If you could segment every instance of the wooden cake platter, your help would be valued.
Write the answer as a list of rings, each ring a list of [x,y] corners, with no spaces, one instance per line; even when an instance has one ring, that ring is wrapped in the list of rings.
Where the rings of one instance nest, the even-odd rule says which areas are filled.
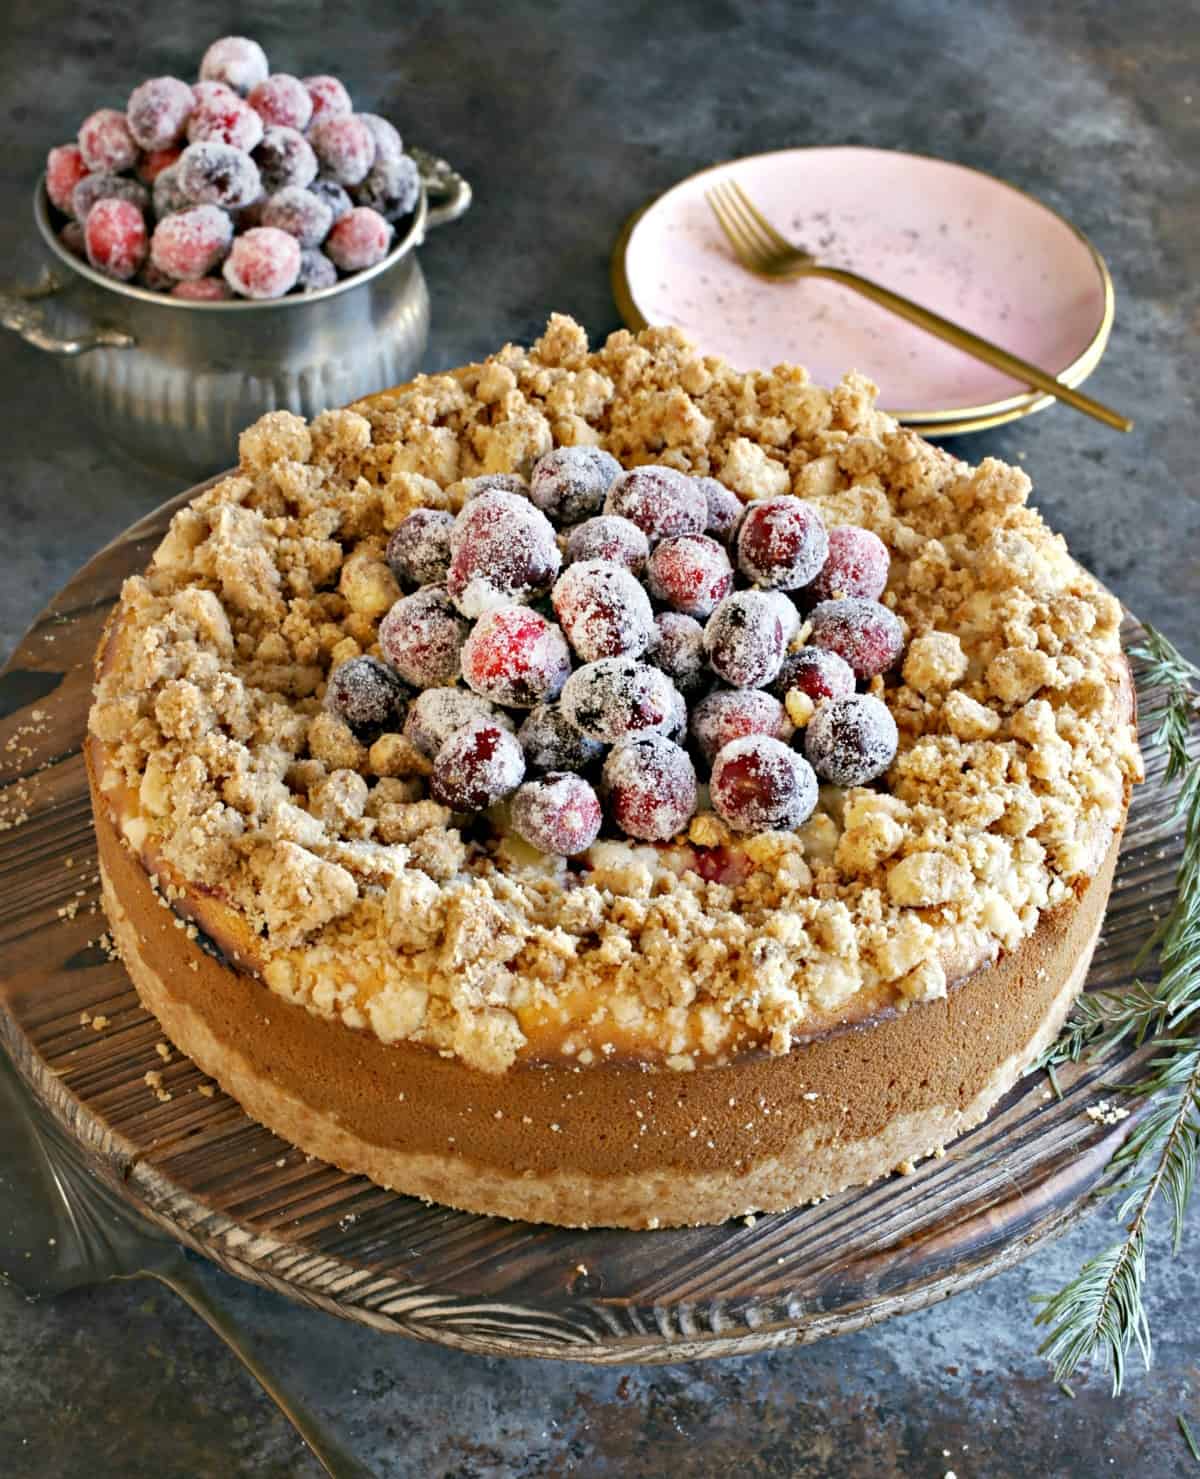
[[[750,1352],[849,1332],[942,1299],[1014,1264],[1083,1215],[1111,1182],[1107,1161],[1137,1117],[1109,1123],[1086,1112],[1137,1074],[1154,1047],[1119,1047],[1107,1060],[1059,1071],[1060,1099],[1040,1072],[1024,1078],[984,1124],[914,1170],[799,1210],[707,1228],[645,1232],[560,1230],[459,1213],[393,1194],[306,1156],[255,1123],[173,1049],[164,1058],[162,1031],[141,1006],[120,962],[107,952],[87,785],[81,751],[90,699],[93,652],[124,578],[144,567],[174,511],[195,489],[144,517],[83,567],[32,627],[0,680],[0,1037],[45,1110],[75,1138],[94,1173],[155,1224],[231,1272],[312,1305],[383,1330],[483,1353],[609,1362],[659,1362]],[[1160,755],[1146,748],[1148,779],[1135,793],[1106,923],[1088,980],[1091,989],[1125,983],[1153,921],[1169,907],[1180,846]],[[1139,626],[1129,619],[1126,640],[1137,641]],[[1143,715],[1149,696],[1139,675]]]

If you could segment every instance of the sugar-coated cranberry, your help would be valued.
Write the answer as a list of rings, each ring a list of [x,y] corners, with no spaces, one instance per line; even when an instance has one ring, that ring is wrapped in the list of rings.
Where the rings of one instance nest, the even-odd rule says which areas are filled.
[[[828,600],[817,605],[810,614],[811,631],[808,639],[811,645],[832,651],[844,658],[859,679],[867,679],[892,667],[899,658],[903,647],[903,632],[897,617],[886,607],[875,601],[857,597],[848,597],[840,600]]]
[[[173,145],[159,150],[151,151],[143,154],[138,163],[136,171],[137,177],[144,185],[153,186],[159,175],[177,162],[183,150],[178,146]]]
[[[787,654],[777,675],[770,686],[772,692],[781,699],[785,699],[788,692],[795,689],[807,695],[815,704],[847,696],[855,692],[855,675],[844,659],[831,650],[805,645],[795,652]]]
[[[376,141],[372,130],[358,117],[352,114],[347,116],[329,117],[323,116],[311,125],[308,136],[324,173],[344,186],[355,186],[364,180],[375,159]]]
[[[681,694],[692,697],[706,685],[707,670],[703,628],[697,620],[681,613],[669,611],[658,614],[655,619],[655,630],[645,655],[646,659],[667,674]]]
[[[461,484],[464,503],[470,502],[486,492],[497,490],[518,495],[527,499],[529,492],[528,484],[519,474],[502,472],[491,472],[463,480]]]
[[[75,188],[89,172],[79,148],[74,143],[53,148],[47,154],[45,178],[47,194],[52,204],[65,215],[71,215],[73,211],[72,199]]]
[[[340,80],[330,75],[315,75],[302,79],[312,101],[312,123],[328,118],[349,115],[354,111],[350,97]]]
[[[180,79],[170,76],[162,76],[145,81],[133,90],[128,100],[125,116],[132,137],[141,149],[147,151],[161,151],[179,143],[195,103],[191,87]]]
[[[529,708],[558,696],[570,672],[570,652],[561,629],[527,606],[509,605],[487,611],[475,624],[461,651],[462,672],[467,685],[477,693],[507,707]]]
[[[78,143],[83,160],[89,171],[118,173],[131,167],[137,161],[138,147],[123,113],[113,108],[102,108],[91,114],[79,128]]]
[[[403,712],[408,691],[397,675],[386,663],[369,656],[358,656],[340,663],[329,674],[324,701],[327,708],[355,729],[366,730],[398,722]]]
[[[404,156],[403,142],[400,133],[389,120],[379,115],[359,112],[356,116],[370,129],[376,144],[376,163],[382,160],[395,161]]]
[[[704,636],[705,648],[711,666],[717,674],[734,687],[746,688],[763,686],[773,680],[781,665],[785,649],[782,623],[773,605],[760,591],[739,591],[725,598],[716,609],[706,624]]]
[[[300,247],[295,238],[273,227],[254,228],[235,238],[223,268],[225,279],[238,295],[243,297],[262,300],[278,298],[287,293],[295,283],[300,269]]]
[[[264,130],[262,117],[239,98],[235,96],[226,100],[218,99],[196,107],[192,111],[187,123],[187,138],[189,142],[219,142],[247,152],[254,150],[262,140]]]
[[[191,85],[193,107],[203,106],[217,99],[239,96],[234,89],[223,82],[212,79],[202,79]]]
[[[159,271],[176,280],[192,280],[204,277],[224,259],[233,237],[233,226],[228,214],[215,205],[200,205],[168,216],[156,225],[150,244],[150,260]]]
[[[530,498],[551,520],[560,525],[575,524],[600,511],[610,487],[622,470],[614,456],[595,446],[560,446],[547,453],[535,464],[530,480]]]
[[[212,43],[205,52],[200,67],[201,80],[221,82],[243,96],[247,94],[270,74],[266,56],[261,46],[250,38],[238,36],[226,36]]]
[[[188,207],[192,202],[184,192],[180,178],[179,160],[158,173],[153,183],[153,207],[156,218],[160,220],[170,214]]]
[[[568,563],[590,560],[602,560],[624,567],[637,576],[644,569],[649,553],[649,542],[640,528],[627,519],[613,515],[599,515],[571,528],[566,538],[566,556]]]
[[[783,496],[751,504],[742,519],[737,536],[738,564],[747,577],[759,586],[795,591],[808,584],[820,570],[828,554],[828,538],[822,517],[813,505],[791,496]]]
[[[721,749],[733,740],[755,734],[766,735],[781,741],[787,741],[793,736],[794,729],[782,704],[771,695],[756,688],[713,691],[692,708],[690,723],[692,738],[710,766]]]
[[[376,160],[362,182],[354,188],[355,199],[358,204],[374,209],[391,222],[415,210],[420,191],[420,172],[414,160],[402,153],[396,158],[381,158],[377,152]]]
[[[334,286],[338,280],[337,270],[331,260],[318,248],[302,248],[300,269],[295,286],[296,291],[307,293],[316,292]]]
[[[562,690],[561,707],[566,718],[588,737],[609,744],[639,731],[664,731],[677,717],[677,692],[667,675],[659,669],[628,657],[610,657],[591,662],[571,673]]]
[[[222,278],[214,277],[205,277],[197,280],[176,282],[169,292],[172,297],[193,301],[211,302],[229,300],[233,295],[232,291]]]
[[[604,512],[628,518],[640,528],[652,543],[669,536],[702,533],[707,523],[707,503],[704,492],[697,481],[670,467],[657,465],[645,465],[624,472],[615,480],[606,497]]]
[[[552,594],[554,608],[572,649],[586,662],[624,654],[636,657],[645,651],[653,633],[653,612],[645,590],[633,574],[620,566],[602,561],[584,561],[570,565],[555,584]]]
[[[262,188],[270,195],[289,187],[314,187],[318,169],[316,156],[307,140],[295,129],[280,124],[266,127],[261,141],[254,151],[253,157],[260,174]]]
[[[445,580],[450,560],[450,538],[455,519],[448,511],[421,507],[414,510],[399,524],[390,537],[386,552],[386,559],[398,581],[405,585],[423,586]]]
[[[135,275],[145,259],[147,250],[147,234],[145,220],[137,207],[125,200],[109,198],[97,202],[88,214],[84,229],[87,257],[92,266],[112,277],[127,281]]]
[[[681,535],[663,539],[654,548],[647,566],[647,584],[655,599],[684,614],[705,619],[733,588],[734,573],[725,549],[719,542],[705,535]]]
[[[761,592],[770,603],[780,619],[783,630],[785,649],[798,632],[801,624],[801,616],[793,600],[785,592],[778,590],[765,590]]]
[[[105,172],[86,174],[76,186],[72,196],[72,212],[78,221],[85,224],[92,207],[101,200],[110,199],[126,200],[141,212],[145,211],[151,199],[146,188],[136,180]]]
[[[340,269],[347,272],[362,270],[376,264],[386,256],[391,244],[393,228],[378,212],[366,207],[355,207],[335,223],[326,240],[325,251]]]
[[[565,716],[557,704],[539,704],[531,710],[517,733],[525,754],[528,767],[535,771],[575,771],[584,769],[604,754],[604,746],[581,733]]]
[[[855,694],[821,704],[805,729],[805,751],[813,768],[823,780],[845,787],[865,785],[885,772],[897,753],[898,731],[893,717],[885,704],[873,696]]]
[[[736,493],[714,478],[704,477],[696,480],[704,492],[707,504],[708,518],[705,532],[724,543],[734,534],[745,507]]]
[[[401,677],[418,689],[450,684],[459,676],[461,650],[470,630],[468,623],[459,614],[442,586],[428,585],[398,600],[383,618],[378,629],[378,639],[384,655]]]
[[[86,246],[83,228],[78,221],[69,220],[62,228],[58,234],[58,239],[66,250],[78,258],[86,260]]]
[[[204,141],[190,144],[183,152],[176,166],[179,188],[190,203],[219,205],[229,209],[239,209],[255,201],[262,192],[261,179],[257,166],[249,154],[232,146],[216,141]]]
[[[303,184],[328,204],[333,214],[334,223],[338,222],[352,210],[354,203],[344,188],[335,181],[319,176],[308,180],[298,180],[285,182]],[[314,153],[312,157],[314,171],[316,168],[316,158]],[[307,148],[307,140],[303,140]]]
[[[622,740],[614,746],[604,764],[603,781],[611,814],[616,825],[629,836],[646,841],[666,841],[683,829],[695,811],[697,799],[696,775],[691,761],[684,750],[661,734],[639,734]]]
[[[602,812],[599,799],[593,787],[579,775],[569,772],[551,772],[521,785],[513,798],[510,811],[511,827],[530,845],[545,853],[571,857],[583,851],[597,838],[602,822]]]
[[[811,765],[803,757],[776,738],[763,734],[752,734],[728,742],[716,755],[710,780],[710,793],[714,810],[736,831],[749,833],[795,829],[811,816],[818,798],[818,784]]]
[[[287,187],[266,199],[262,207],[260,218],[262,225],[282,230],[295,237],[303,247],[317,247],[325,239],[332,224],[332,212],[327,204],[319,197],[300,187]]]
[[[492,720],[471,723],[452,734],[437,753],[429,783],[433,798],[458,812],[484,811],[509,795],[521,784],[525,769],[524,756],[519,743],[510,731]]]
[[[887,547],[874,532],[857,526],[837,526],[830,530],[828,536],[829,552],[825,563],[809,587],[807,594],[816,601],[829,600],[839,596],[850,596],[876,600],[886,587],[890,562]]]
[[[492,487],[466,504],[456,520],[451,535],[451,559],[447,579],[449,593],[464,614],[473,619],[492,607],[526,599],[550,589],[562,560],[551,524],[540,511],[520,495]]]
[[[510,730],[514,727],[507,716],[497,711],[486,700],[464,688],[440,687],[424,690],[413,699],[404,722],[403,735],[422,753],[432,760],[452,733],[477,722],[492,722]]]
[[[262,118],[264,125],[282,126],[294,130],[302,131],[308,126],[313,110],[312,98],[303,83],[296,77],[283,73],[274,73],[256,85],[248,94],[247,102]]]

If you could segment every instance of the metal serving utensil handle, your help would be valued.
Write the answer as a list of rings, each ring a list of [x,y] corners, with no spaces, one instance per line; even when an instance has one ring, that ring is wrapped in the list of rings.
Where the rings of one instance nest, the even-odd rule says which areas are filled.
[[[44,314],[35,306],[38,301],[58,292],[66,285],[47,270],[38,284],[28,288],[14,287],[0,291],[0,326],[13,331],[34,348],[59,356],[74,357],[98,348],[130,348],[135,342],[132,336],[113,329],[97,328],[87,333],[73,337],[58,335],[48,328]]]
[[[426,228],[435,228],[458,219],[470,208],[473,196],[472,188],[468,181],[445,160],[415,146],[409,152],[417,164],[423,184],[430,199],[426,220]]]

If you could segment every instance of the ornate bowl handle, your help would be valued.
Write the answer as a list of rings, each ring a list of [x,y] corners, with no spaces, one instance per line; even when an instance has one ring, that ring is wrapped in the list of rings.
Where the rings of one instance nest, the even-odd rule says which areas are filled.
[[[428,228],[434,228],[456,220],[466,212],[472,201],[472,189],[468,181],[450,166],[447,161],[433,155],[422,149],[414,147],[408,150],[417,164],[430,201],[426,222]]]
[[[39,282],[28,288],[16,287],[0,292],[0,326],[15,332],[27,343],[36,348],[55,355],[73,357],[98,348],[130,348],[136,343],[132,337],[117,330],[100,328],[76,337],[65,337],[55,334],[47,327],[42,311],[35,306],[38,300],[54,295],[66,285],[47,269]]]

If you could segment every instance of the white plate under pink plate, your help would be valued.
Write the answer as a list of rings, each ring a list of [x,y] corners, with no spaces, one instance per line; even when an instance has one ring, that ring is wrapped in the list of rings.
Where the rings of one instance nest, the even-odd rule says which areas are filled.
[[[950,346],[837,283],[810,278],[777,283],[752,276],[737,263],[705,200],[705,191],[724,177],[734,178],[778,230],[825,262],[870,277],[1057,375],[1092,347],[1106,319],[1106,275],[1087,241],[1051,209],[997,179],[952,162],[881,149],[833,147],[787,150],[740,159],[690,177],[659,198],[638,221],[626,246],[625,271],[633,303],[648,323],[681,326],[706,353],[721,354],[742,370],[801,362],[818,383],[833,384],[849,368],[867,373],[879,385],[881,406],[922,416],[978,408],[1027,392],[1029,387]]]

